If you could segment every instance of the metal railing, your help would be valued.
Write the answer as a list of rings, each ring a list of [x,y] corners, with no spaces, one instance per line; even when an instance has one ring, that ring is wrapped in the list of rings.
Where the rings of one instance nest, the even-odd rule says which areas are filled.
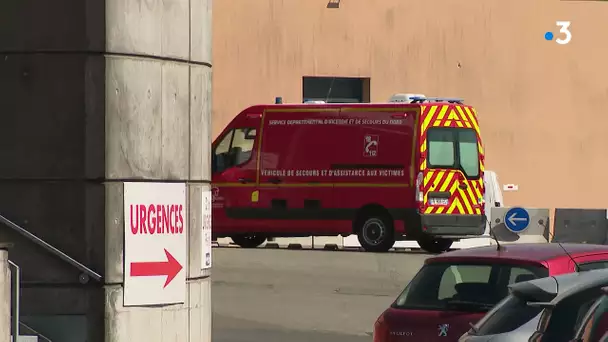
[[[13,342],[19,342],[19,337],[24,336],[20,334],[25,329],[26,334],[33,335],[46,342],[53,342],[49,338],[34,329],[26,324],[20,321],[20,302],[21,288],[20,284],[21,278],[21,271],[19,266],[10,260],[8,260],[11,280],[11,325],[10,329]],[[20,329],[22,326],[24,329]]]
[[[88,282],[89,278],[92,278],[98,281],[102,280],[102,276],[86,266],[66,254],[33,234],[0,214],[0,222],[5,224],[8,227],[53,254],[82,272],[79,278],[80,282],[84,284]]]
[[[19,266],[12,262],[13,261],[8,260],[8,262],[11,274],[11,327],[13,339],[13,342],[18,342],[20,324],[20,278],[21,280],[20,270]]]
[[[46,342],[52,342],[52,340],[47,337],[34,329],[26,324],[22,322],[19,322],[22,327],[26,330],[28,334],[32,334],[36,336],[40,339]]]

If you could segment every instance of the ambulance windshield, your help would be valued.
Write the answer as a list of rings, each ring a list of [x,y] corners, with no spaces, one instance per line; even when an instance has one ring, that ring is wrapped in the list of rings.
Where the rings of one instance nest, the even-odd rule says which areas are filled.
[[[477,134],[473,129],[465,128],[453,128],[433,127],[428,130],[427,135],[427,140],[428,162],[430,168],[443,168],[460,169],[469,178],[474,178],[479,177],[480,172],[479,167],[479,154]]]
[[[256,128],[237,128],[230,131],[216,144],[212,153],[212,173],[223,172],[223,171],[232,167],[241,165],[247,162],[251,159],[256,136]]]

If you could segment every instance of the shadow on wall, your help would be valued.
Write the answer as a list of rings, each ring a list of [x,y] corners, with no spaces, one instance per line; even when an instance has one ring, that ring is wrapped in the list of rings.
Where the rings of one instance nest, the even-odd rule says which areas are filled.
[[[554,234],[552,242],[566,242],[577,243],[600,244],[608,244],[608,222],[606,209],[576,209],[556,208],[554,216]],[[548,232],[545,232],[545,237],[548,237]]]
[[[514,242],[520,239],[519,234],[513,232],[507,229],[506,225],[503,223],[501,223],[493,227],[493,232],[498,240],[502,242]]]

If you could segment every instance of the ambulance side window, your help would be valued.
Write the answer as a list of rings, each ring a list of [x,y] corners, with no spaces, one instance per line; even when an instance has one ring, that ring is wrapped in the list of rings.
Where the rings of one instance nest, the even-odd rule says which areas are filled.
[[[251,157],[256,136],[256,128],[238,128],[230,131],[224,137],[216,146],[212,155],[212,173],[221,172],[232,167],[241,165],[249,161]]]
[[[233,165],[231,166],[236,166],[241,165],[249,161],[251,157],[255,141],[256,135],[256,128],[239,128],[234,131],[234,136],[230,151],[234,158]]]

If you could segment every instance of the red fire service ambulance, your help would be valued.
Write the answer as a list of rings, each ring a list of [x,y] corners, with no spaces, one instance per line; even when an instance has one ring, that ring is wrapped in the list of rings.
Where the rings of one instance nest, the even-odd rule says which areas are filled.
[[[249,107],[236,116],[213,143],[212,158],[213,209],[212,220],[214,237],[231,237],[236,244],[249,248],[257,247],[270,237],[332,236],[356,234],[365,251],[381,252],[389,250],[397,240],[416,240],[424,250],[435,253],[447,250],[453,242],[463,238],[482,235],[485,229],[484,194],[484,154],[475,109],[458,99],[427,98],[410,94],[395,94],[388,103],[342,104],[294,104],[260,105]]]

